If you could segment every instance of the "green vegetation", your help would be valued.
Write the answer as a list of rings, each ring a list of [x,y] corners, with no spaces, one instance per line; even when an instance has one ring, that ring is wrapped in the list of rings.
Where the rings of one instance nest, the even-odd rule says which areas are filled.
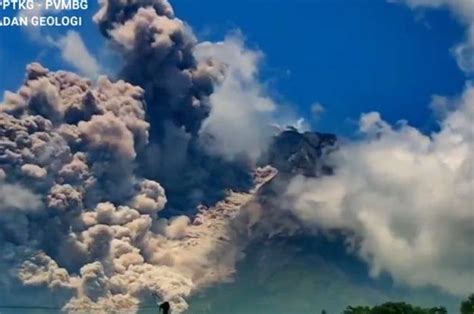
[[[463,314],[473,314],[474,312],[474,294],[473,294],[469,296],[467,300],[463,301],[461,304],[460,313]]]
[[[423,308],[411,305],[403,302],[399,303],[388,302],[374,307],[360,306],[355,307],[349,306],[344,312],[344,314],[447,314],[447,310],[443,307],[431,308]]]
[[[383,304],[372,307],[366,306],[350,306],[345,310],[343,314],[448,314],[447,310],[443,307],[425,308],[420,307],[401,302],[397,303],[393,302],[388,302]],[[474,314],[474,293],[461,303],[460,314]]]

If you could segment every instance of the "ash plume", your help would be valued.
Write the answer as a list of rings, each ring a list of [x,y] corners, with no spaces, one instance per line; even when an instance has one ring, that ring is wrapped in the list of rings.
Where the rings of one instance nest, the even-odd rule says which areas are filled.
[[[167,1],[138,1],[134,2],[104,1],[94,19],[104,35],[123,57],[123,67],[115,82],[101,76],[95,84],[72,73],[62,71],[52,72],[36,63],[28,65],[26,81],[16,93],[7,92],[0,108],[2,126],[0,164],[2,184],[0,203],[3,215],[0,219],[0,237],[4,258],[0,265],[16,271],[5,275],[2,281],[8,283],[7,291],[14,291],[22,284],[28,287],[48,287],[68,312],[115,310],[136,311],[140,302],[154,293],[171,302],[177,312],[187,309],[186,297],[201,287],[230,278],[236,262],[241,257],[240,235],[234,232],[232,219],[253,197],[255,191],[267,178],[253,184],[250,165],[245,158],[229,160],[219,154],[209,154],[203,147],[199,132],[211,111],[210,95],[228,74],[225,63],[205,53],[195,59],[197,41],[190,28],[175,16]],[[226,190],[234,187],[248,190],[252,189],[250,193],[231,193],[225,200],[210,208],[202,208],[195,218],[177,216],[167,219],[158,214],[166,207],[176,211],[195,210],[195,206],[205,200],[213,203],[227,194]],[[273,170],[266,170],[261,176],[273,177]],[[250,58],[250,66],[256,67],[256,60]],[[155,179],[161,180],[168,193]]]
[[[26,82],[16,93],[7,92],[0,108],[1,181],[0,203],[2,215],[0,219],[1,264],[18,272],[3,274],[2,281],[11,285],[4,290],[15,289],[15,279],[28,286],[47,287],[63,297],[66,312],[117,310],[135,312],[140,302],[149,297],[152,292],[171,302],[177,312],[187,309],[186,297],[201,287],[229,278],[241,253],[237,235],[233,233],[232,219],[253,197],[252,193],[230,194],[227,199],[212,208],[204,209],[193,220],[183,215],[168,220],[158,216],[167,201],[164,190],[158,182],[137,176],[135,172],[137,155],[147,146],[149,125],[145,120],[144,90],[123,81],[111,82],[103,76],[96,84],[64,71],[52,72],[38,64],[28,66]],[[261,172],[257,186],[273,175],[272,171]]]
[[[198,134],[204,121],[209,117],[211,110],[210,96],[214,90],[214,86],[220,83],[226,75],[226,65],[212,56],[196,58],[195,53],[198,43],[190,27],[174,15],[173,10],[168,1],[136,1],[124,3],[119,1],[102,1],[100,11],[93,17],[113,48],[117,50],[123,59],[123,67],[117,74],[119,78],[143,88],[146,102],[146,118],[150,123],[150,144],[144,152],[138,156],[139,172],[148,177],[160,181],[170,194],[168,206],[174,210],[192,212],[199,203],[212,204],[223,197],[226,189],[231,188],[242,191],[251,187],[250,167],[245,166],[246,161],[238,160],[228,161],[220,155],[211,155],[204,149]],[[180,173],[187,178],[184,185],[182,180],[176,177],[176,173]],[[230,175],[223,176],[219,173],[226,173]],[[219,176],[224,180],[215,180]]]

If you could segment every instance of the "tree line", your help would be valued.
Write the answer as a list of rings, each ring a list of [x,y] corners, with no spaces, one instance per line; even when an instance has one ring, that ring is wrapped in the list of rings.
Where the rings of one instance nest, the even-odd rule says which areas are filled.
[[[348,306],[342,314],[448,314],[446,307],[441,307],[425,308],[417,306],[402,302],[389,302],[371,307],[367,306]],[[474,314],[474,293],[461,303],[460,308],[460,314]],[[324,310],[321,314],[327,314]]]

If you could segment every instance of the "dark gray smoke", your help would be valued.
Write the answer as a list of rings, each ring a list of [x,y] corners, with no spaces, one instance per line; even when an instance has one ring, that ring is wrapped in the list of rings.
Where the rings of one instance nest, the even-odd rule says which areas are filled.
[[[210,156],[199,146],[198,133],[202,123],[209,115],[211,108],[209,98],[214,88],[225,75],[225,65],[210,58],[201,58],[199,61],[193,56],[197,41],[191,29],[174,16],[173,9],[167,1],[134,1],[125,3],[120,1],[102,1],[100,10],[94,17],[102,32],[123,57],[123,69],[119,72],[119,77],[144,89],[147,108],[147,119],[150,124],[150,144],[145,153],[139,156],[142,174],[148,177],[159,180],[165,187],[170,195],[168,207],[178,211],[191,210],[201,202],[211,204],[223,197],[225,189],[232,187],[239,189],[248,188],[251,184],[248,167],[244,167],[244,162],[237,161],[230,163],[217,156]],[[186,179],[177,179],[178,172]]]

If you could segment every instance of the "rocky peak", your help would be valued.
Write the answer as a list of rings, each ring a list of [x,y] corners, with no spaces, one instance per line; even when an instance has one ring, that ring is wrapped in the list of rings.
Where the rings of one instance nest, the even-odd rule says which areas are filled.
[[[336,135],[316,132],[307,132],[301,133],[297,130],[293,128],[288,128],[276,136],[271,144],[266,157],[266,163],[278,169],[281,174],[294,175],[299,174],[311,177],[332,173],[331,169],[324,161],[324,156],[329,152],[334,149],[337,140]]]

